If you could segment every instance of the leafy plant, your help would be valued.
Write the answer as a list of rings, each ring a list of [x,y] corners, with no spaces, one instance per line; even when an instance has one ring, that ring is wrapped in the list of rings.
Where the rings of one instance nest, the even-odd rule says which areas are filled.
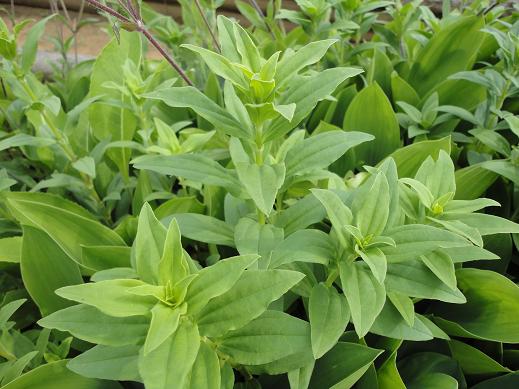
[[[183,23],[176,22],[138,1],[87,1],[108,17],[112,39],[94,61],[74,64],[44,80],[31,70],[47,18],[33,25],[0,22],[0,384],[1,388],[293,388],[488,388],[517,386],[518,297],[517,275],[519,231],[517,204],[517,101],[518,7],[477,1],[455,7],[444,1],[441,12],[418,1],[242,1],[235,2],[249,27],[221,14],[229,4],[221,1],[181,1]],[[146,54],[152,46],[162,54],[163,60],[150,60]],[[20,45],[20,30],[28,28],[25,43]],[[65,54],[71,41],[60,46]]]

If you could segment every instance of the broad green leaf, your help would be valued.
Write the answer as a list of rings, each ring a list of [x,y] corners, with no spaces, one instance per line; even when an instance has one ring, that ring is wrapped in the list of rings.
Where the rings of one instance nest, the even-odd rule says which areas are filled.
[[[56,294],[66,299],[89,305],[97,308],[102,312],[115,317],[140,316],[144,316],[148,314],[156,301],[155,298],[148,296],[140,296],[130,293],[128,290],[133,287],[143,286],[142,281],[127,279],[125,280],[108,280],[95,283],[89,283],[73,286],[64,287],[56,290]]]
[[[310,327],[307,322],[289,315],[283,312],[275,311],[266,311],[260,316],[241,328],[227,333],[219,342],[218,349],[224,353],[231,356],[233,360],[240,364],[249,365],[258,365],[267,363],[281,359],[302,352],[311,352],[310,337]]]
[[[77,212],[66,205],[60,206],[54,197],[33,193],[9,193],[6,203],[10,210],[22,224],[34,227],[46,232],[60,247],[63,251],[75,261],[80,264],[82,259],[81,246],[103,245],[112,246],[125,246],[125,243],[118,234],[98,222],[84,216],[85,211]],[[102,270],[102,268],[93,270]]]
[[[370,330],[372,333],[386,337],[411,341],[424,341],[433,339],[433,335],[427,326],[417,316],[412,325],[408,324],[393,304],[386,300],[386,303],[379,316],[378,316]]]
[[[118,85],[122,85],[126,82],[123,69],[128,60],[138,67],[142,57],[142,43],[140,35],[122,30],[119,39],[113,38],[103,49],[97,57],[92,70],[88,98],[103,95],[105,100],[111,99],[118,100],[124,103],[129,103],[129,98],[125,96],[118,90],[107,87],[108,82]],[[137,125],[135,114],[126,108],[107,104],[102,101],[97,101],[90,105],[87,112],[93,135],[99,140],[109,139],[113,141],[132,141]],[[123,177],[128,178],[128,165],[131,155],[131,149],[123,147],[107,149],[107,155],[118,167]]]
[[[248,84],[241,70],[232,64],[228,59],[221,55],[212,51],[196,46],[189,44],[184,44],[180,46],[199,54],[202,59],[213,73],[223,78],[244,89],[248,89]]]
[[[192,181],[210,185],[220,186],[224,187],[233,193],[238,192],[240,184],[234,172],[225,168],[215,161],[202,155],[196,154],[185,154],[183,155],[174,155],[170,156],[158,155],[147,155],[136,158],[132,162],[135,168],[150,170],[162,174],[175,176]]]
[[[220,371],[220,361],[218,356],[214,349],[206,343],[202,341],[190,374],[189,373],[186,389],[197,389],[201,388],[212,389],[218,389],[222,388],[221,383],[222,377]]]
[[[338,293],[334,287],[328,287],[321,283],[313,288],[310,296],[308,308],[311,331],[312,348],[313,354],[316,359],[320,358],[336,344],[340,337],[344,332],[350,317],[350,312],[346,298]]]
[[[38,306],[43,316],[47,315],[60,309],[70,306],[70,302],[56,295],[55,290],[65,286],[79,284],[83,283],[79,267],[47,234],[39,229],[27,226],[23,226],[23,232],[24,232],[20,266],[22,277],[25,287],[33,300]]]
[[[87,268],[100,269],[105,269],[129,267],[131,260],[131,248],[127,246],[82,246],[82,262]]]
[[[45,328],[49,328],[68,332],[78,338],[91,343],[109,346],[123,346],[141,343],[145,338],[149,323],[149,319],[141,316],[135,316],[123,318],[109,316],[103,313],[96,308],[88,305],[78,304],[53,313],[39,320],[38,324]]]
[[[342,156],[346,152],[357,145],[374,139],[372,135],[356,132],[331,131],[312,136],[297,144],[288,151],[285,161],[286,167],[286,176],[290,177],[294,175],[301,174],[325,168]]]
[[[465,304],[454,307],[446,304],[435,304],[433,311],[434,315],[455,323],[463,329],[477,337],[497,342],[514,343],[519,343],[519,324],[515,318],[514,314],[519,308],[519,287],[506,277],[492,271],[466,268],[457,270],[458,286],[468,300]]]
[[[97,380],[81,376],[73,372],[67,368],[68,360],[62,360],[42,365],[24,374],[17,379],[2,387],[2,389],[66,389],[70,388],[79,389],[123,389],[119,383],[112,381]]]
[[[329,190],[317,189],[312,189],[311,191],[314,196],[319,200],[326,210],[328,217],[339,237],[343,246],[347,246],[348,238],[348,234],[343,227],[352,223],[353,217],[351,210],[346,206],[337,194]]]
[[[285,237],[297,231],[307,227],[322,220],[326,215],[326,211],[319,200],[312,194],[310,194],[298,201],[293,205],[283,210],[275,215],[274,224],[283,228],[285,232]]]
[[[243,273],[245,269],[253,265],[258,259],[258,255],[243,255],[222,260],[211,266],[205,268],[200,271],[197,276],[189,286],[185,299],[188,306],[188,312],[192,315],[196,314],[212,299],[225,293],[234,286]]]
[[[462,247],[471,246],[470,242],[456,234],[448,231],[431,226],[418,224],[410,224],[396,227],[386,231],[385,235],[394,239],[397,247],[389,246],[385,246],[381,248],[385,255],[389,263],[403,262],[417,259],[419,256],[440,248]]]
[[[456,277],[455,272],[454,265],[452,260],[448,254],[441,250],[437,250],[430,253],[420,256],[420,258],[429,269],[444,283],[453,290],[457,289],[456,288]]]
[[[332,39],[323,40],[309,43],[298,50],[294,53],[284,55],[278,64],[277,71],[275,76],[276,86],[279,87],[289,80],[301,70],[304,68],[317,62],[325,55],[328,50],[338,40]]]
[[[137,231],[134,244],[135,262],[135,267],[137,272],[142,280],[149,283],[157,283],[159,275],[159,263],[162,257],[167,233],[166,229],[155,216],[149,204],[145,203],[139,215]]]
[[[252,199],[260,211],[268,216],[271,212],[276,196],[284,181],[285,177],[285,167],[283,163],[271,165],[264,164],[260,165],[251,163],[240,141],[236,138],[231,138],[229,147],[231,156],[240,181],[247,193]]]
[[[238,252],[243,255],[248,254],[260,254],[265,260],[269,258],[271,252],[284,238],[283,230],[270,224],[261,224],[256,221],[249,218],[241,218],[235,227],[235,242]]]
[[[237,23],[233,23],[233,27],[236,46],[237,51],[241,55],[242,63],[255,73],[259,72],[261,68],[261,57],[258,49],[247,31]]]
[[[0,239],[0,262],[15,263],[20,263],[21,259],[22,241],[22,237],[10,237],[8,238],[4,238]]]
[[[173,286],[189,275],[189,266],[186,262],[182,245],[180,231],[176,219],[173,219],[170,223],[164,243],[163,252],[159,263],[158,264],[158,275],[159,285],[166,285],[169,283]]]
[[[392,292],[388,292],[387,295],[392,304],[397,310],[408,325],[412,326],[414,325],[415,317],[414,305],[412,299],[406,295],[394,291]]]
[[[19,377],[38,353],[38,351],[33,351],[26,354],[19,358],[11,365],[7,369],[2,371],[3,375],[1,382],[3,386]]]
[[[457,191],[456,189],[455,199],[471,200],[479,197],[491,186],[498,177],[498,173],[486,169],[484,164],[479,163],[460,169],[455,172],[456,185]]]
[[[319,230],[314,229],[298,230],[280,243],[272,253],[269,267],[274,268],[279,267],[285,264],[295,262],[303,262],[318,263],[327,265],[331,259],[335,257],[335,249],[332,241],[329,235]]]
[[[519,233],[519,224],[513,222],[507,219],[496,216],[479,213],[472,213],[468,214],[464,213],[457,213],[453,212],[445,214],[444,219],[451,220],[456,220],[465,224],[478,230],[481,235],[488,235],[508,233]]]
[[[227,292],[211,300],[197,315],[197,321],[202,335],[209,336],[220,336],[231,330],[240,328],[263,313],[271,302],[279,298],[301,280],[305,275],[295,271],[277,270],[250,270],[244,273],[235,285]],[[246,311],[240,308],[246,306]]]
[[[397,119],[390,102],[378,84],[374,83],[359,92],[350,104],[346,112],[343,127],[347,131],[360,131],[374,136],[375,140],[367,144],[356,147],[352,154],[356,159],[356,166],[360,166],[363,164],[375,165],[398,148],[400,145],[400,131]]]
[[[67,366],[70,370],[85,377],[117,381],[140,381],[138,370],[138,358],[140,346],[131,345],[114,347],[110,346],[97,345],[81,354],[70,361]]]
[[[25,42],[22,49],[21,58],[21,68],[23,72],[29,72],[31,69],[35,61],[38,48],[38,44],[45,30],[45,27],[48,21],[53,18],[56,14],[52,14],[42,19],[33,25],[27,34],[25,38]]]
[[[247,139],[250,135],[247,128],[243,127],[238,120],[208,97],[194,87],[178,87],[158,90],[144,95],[144,97],[151,99],[160,100],[171,107],[189,108],[193,109],[196,113],[212,124],[217,130],[221,130],[228,135]]]
[[[290,389],[308,389],[310,381],[313,371],[315,361],[313,361],[308,364],[296,370],[292,370],[288,372],[288,378],[290,386]]]
[[[200,345],[201,340],[196,325],[184,319],[180,324],[176,332],[172,335],[156,349],[147,355],[140,355],[139,360],[139,372],[147,389],[167,389],[175,387],[183,388],[188,380],[188,376],[196,359]]]
[[[383,308],[386,297],[385,288],[375,278],[367,266],[360,262],[347,263],[341,262],[339,266],[342,289],[347,300],[351,313],[352,322],[359,337],[364,337],[369,331],[373,323]]]
[[[440,30],[436,32],[423,49],[418,52],[417,58],[412,67],[407,81],[413,86],[420,96],[424,95],[449,76],[457,72],[469,69],[475,61],[477,52],[483,39],[483,33],[479,31],[483,26],[483,19],[475,16],[460,17],[449,24],[445,23]]]
[[[386,360],[380,367],[377,371],[377,376],[378,384],[380,389],[407,389],[398,371],[396,362],[397,354],[395,350]]]
[[[36,137],[24,134],[18,134],[13,136],[5,138],[0,141],[0,152],[10,148],[26,146],[41,147],[48,146],[55,143],[55,140],[50,138]]]
[[[175,214],[174,216],[178,223],[182,236],[195,240],[207,243],[211,243],[224,245],[234,247],[234,230],[232,226],[220,220],[213,217],[202,215],[185,213],[183,214]]]
[[[437,160],[440,151],[443,150],[448,153],[450,153],[451,147],[451,138],[449,136],[436,140],[429,140],[417,142],[407,146],[398,149],[389,155],[394,159],[397,166],[399,177],[414,177],[420,166],[429,156]]]
[[[468,375],[479,375],[507,373],[511,372],[511,370],[505,367],[478,349],[460,341],[452,339],[449,343],[449,347],[452,355],[460,364],[460,366],[464,373]]]
[[[355,223],[365,238],[369,235],[376,236],[382,233],[386,225],[388,219],[390,198],[388,182],[384,174],[378,173],[375,178],[374,181],[362,198],[356,197],[352,205],[352,209],[355,216]]]
[[[284,105],[295,103],[296,107],[293,118],[290,122],[281,116],[273,120],[266,130],[264,140],[266,142],[280,137],[287,133],[298,125],[312,110],[316,106],[318,102],[326,98],[345,80],[361,73],[361,69],[339,67],[325,70],[309,77],[297,77],[291,85],[280,97],[278,103]]]
[[[7,303],[0,308],[0,328],[4,327],[8,321],[11,316],[28,300],[25,299],[18,299],[20,300],[15,300]]]
[[[387,261],[385,256],[383,252],[378,248],[374,247],[359,252],[360,255],[364,262],[367,263],[371,271],[379,283],[383,283],[386,275],[387,269]]]
[[[151,320],[143,351],[145,357],[147,355],[158,347],[170,337],[176,330],[179,324],[181,314],[183,313],[180,307],[174,308],[158,302],[151,310]]]
[[[419,106],[420,98],[414,89],[401,77],[395,72],[391,76],[391,92],[393,102],[395,103],[399,101],[402,101],[414,106]]]
[[[512,389],[516,388],[519,383],[519,372],[515,372],[508,374],[504,375],[494,378],[483,381],[474,386],[473,385],[473,389],[492,389],[496,388],[507,389]]]
[[[389,264],[385,283],[388,291],[395,291],[411,297],[433,299],[456,304],[463,304],[467,300],[459,289],[452,289],[435,276],[433,272],[421,262],[417,261],[408,261],[406,262]]]
[[[454,165],[448,153],[440,149],[438,158],[435,162],[430,156],[425,160],[417,171],[415,178],[426,186],[431,192],[434,199],[438,199],[442,196],[450,192],[454,193],[456,190],[456,186],[454,172]]]
[[[352,387],[361,377],[366,371],[372,363],[382,351],[371,348],[355,343],[339,342],[336,346],[316,362],[312,376],[309,388],[314,389],[330,388],[337,389],[347,389]]]

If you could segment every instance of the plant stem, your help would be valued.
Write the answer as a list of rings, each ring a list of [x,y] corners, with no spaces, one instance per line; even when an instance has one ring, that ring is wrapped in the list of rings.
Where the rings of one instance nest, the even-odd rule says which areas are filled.
[[[104,11],[118,19],[118,20],[133,26],[147,38],[150,43],[154,46],[167,61],[177,72],[186,83],[190,86],[194,85],[187,75],[171,56],[149,32],[146,28],[138,12],[133,8],[129,2],[130,6],[129,12],[134,21],[129,19],[118,12],[102,4],[96,0],[85,0],[91,5],[100,10]]]
[[[249,1],[251,4],[256,10],[256,11],[261,17],[269,33],[271,34],[274,39],[275,37],[275,36],[272,30],[266,20],[266,18],[261,8],[255,0],[249,0]]]
[[[221,48],[215,35],[213,30],[210,25],[208,20],[200,4],[199,0],[195,0],[195,4],[207,28],[211,36],[214,45],[216,49],[219,53],[221,52]]]

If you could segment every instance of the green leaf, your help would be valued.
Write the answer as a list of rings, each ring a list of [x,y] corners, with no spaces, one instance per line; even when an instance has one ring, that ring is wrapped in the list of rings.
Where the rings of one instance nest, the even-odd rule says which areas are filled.
[[[39,42],[45,30],[46,23],[56,15],[52,14],[42,19],[33,25],[27,34],[25,38],[25,42],[22,49],[21,58],[21,67],[22,71],[26,73],[30,71],[35,61]]]
[[[9,366],[6,370],[2,371],[3,375],[1,383],[5,385],[19,377],[38,353],[38,351],[33,351],[24,355],[16,360],[13,364]]]
[[[418,315],[414,319],[414,311],[413,314],[414,321],[412,325],[405,321],[400,313],[393,304],[386,300],[386,303],[379,316],[378,316],[370,330],[372,333],[386,337],[396,339],[400,339],[410,341],[424,341],[433,339],[433,335],[429,328],[421,321]]]
[[[310,297],[308,308],[311,331],[312,348],[313,354],[316,359],[320,358],[334,346],[344,332],[350,317],[350,312],[346,298],[338,293],[334,287],[328,287],[321,283],[313,287]]]
[[[329,131],[327,132],[312,136],[298,143],[288,151],[285,161],[286,167],[286,176],[290,177],[294,175],[303,174],[325,168],[334,162],[350,149],[360,144],[374,139],[372,135],[356,132]]]
[[[390,102],[378,84],[374,83],[359,92],[350,104],[345,115],[343,128],[347,131],[361,131],[374,136],[376,139],[368,144],[362,145],[356,148],[353,153],[356,159],[356,167],[364,164],[375,165],[398,148],[400,145],[400,131],[397,119]]]
[[[268,216],[272,210],[273,205],[278,191],[283,184],[285,177],[285,167],[283,163],[271,165],[261,164],[263,165],[251,164],[249,159],[243,148],[241,142],[236,138],[231,138],[229,147],[231,156],[239,178],[241,183],[260,211]]]
[[[53,313],[38,321],[39,325],[45,328],[55,329],[61,331],[67,331],[75,337],[91,343],[109,346],[119,346],[134,345],[142,342],[145,338],[149,323],[149,319],[141,316],[134,316],[126,318],[122,318],[109,316],[103,313],[96,308],[88,305],[78,304]]]
[[[56,290],[56,294],[66,299],[89,305],[97,308],[102,312],[115,317],[121,317],[147,315],[150,311],[156,301],[155,298],[148,296],[140,296],[130,293],[128,290],[133,287],[143,286],[142,281],[127,279],[120,280],[108,280],[95,283],[87,283],[79,285],[66,287]]]
[[[233,227],[226,223],[213,217],[195,214],[184,213],[182,214],[175,214],[174,216],[177,221],[183,236],[195,240],[207,243],[219,244],[234,247],[234,231]]]
[[[478,198],[493,184],[498,177],[498,173],[500,173],[485,169],[486,163],[480,163],[459,169],[455,172],[456,190],[455,199],[460,199],[469,200]]]
[[[125,103],[130,103],[129,97],[125,97],[119,90],[107,87],[107,83],[124,86],[126,79],[124,68],[128,61],[138,66],[142,57],[142,43],[140,35],[122,30],[119,35],[119,39],[113,38],[103,49],[96,59],[92,71],[88,99],[103,95],[105,100],[111,99]],[[137,126],[137,122],[135,114],[122,106],[107,105],[105,101],[97,101],[90,105],[87,112],[93,135],[99,140],[109,139],[113,142],[120,141],[132,141]],[[117,166],[123,177],[128,178],[128,163],[131,157],[131,149],[124,146],[107,150],[107,155]]]
[[[40,366],[24,374],[17,379],[2,387],[2,389],[66,389],[70,388],[79,389],[123,389],[119,383],[112,381],[104,381],[83,377],[66,368],[68,360],[60,360],[62,361],[53,362]]]
[[[312,194],[311,194],[299,200],[293,205],[275,214],[274,225],[284,228],[285,236],[292,234],[297,231],[307,227],[322,220],[326,215],[326,211],[319,200]]]
[[[414,177],[420,166],[429,156],[437,160],[440,151],[443,150],[450,154],[451,146],[451,138],[449,136],[436,140],[429,140],[417,142],[407,146],[398,149],[389,155],[394,159],[397,166],[399,177]]]
[[[182,245],[180,231],[176,219],[173,219],[170,223],[164,243],[163,252],[159,263],[158,264],[158,273],[159,285],[166,285],[169,283],[175,285],[189,275],[189,265],[184,256],[184,251]]]
[[[444,283],[450,288],[454,291],[456,288],[456,277],[455,272],[454,265],[452,260],[448,254],[441,250],[437,250],[422,256],[420,258],[429,269]]]
[[[519,383],[519,375],[518,371],[513,373],[507,374],[502,376],[486,380],[479,383],[472,388],[474,389],[492,389],[496,388],[507,389],[514,389]]]
[[[228,331],[240,328],[263,313],[271,302],[279,298],[301,280],[305,275],[295,271],[277,270],[251,270],[244,272],[242,276],[229,291],[211,300],[197,315],[197,321],[202,335],[209,336],[219,336],[224,334]],[[246,311],[240,308],[246,306]]]
[[[70,306],[70,302],[61,298],[54,293],[55,290],[65,286],[79,284],[83,282],[79,267],[46,233],[36,228],[24,226],[22,231],[24,232],[20,266],[22,277],[25,287],[33,300],[38,306],[43,316],[47,315],[60,309]]]
[[[469,69],[475,61],[477,52],[483,40],[483,33],[480,31],[484,23],[482,18],[474,16],[458,17],[454,22],[444,24],[428,42],[423,49],[418,52],[416,60],[412,66],[407,80],[422,97],[425,95],[449,76],[457,72]]]
[[[519,343],[519,323],[515,318],[514,314],[519,308],[519,287],[506,277],[492,271],[466,268],[457,270],[458,286],[468,300],[465,304],[454,307],[446,304],[435,304],[433,313],[442,318],[455,323],[470,334],[476,337],[497,342],[514,343]],[[465,333],[460,336],[467,336]]]
[[[440,248],[462,247],[471,246],[470,242],[456,234],[448,231],[431,226],[418,224],[411,224],[395,227],[385,232],[386,235],[394,239],[397,247],[389,246],[385,246],[381,248],[385,255],[389,263],[403,262],[413,260],[424,254]]]
[[[284,57],[278,62],[277,71],[275,76],[276,86],[278,88],[296,75],[302,69],[317,62],[325,55],[328,50],[338,40],[332,39],[324,40],[312,42],[302,47],[296,52],[292,54],[285,53]]]
[[[130,266],[131,248],[127,246],[82,246],[82,262],[86,267],[96,269],[105,269],[109,270],[113,268],[122,268]]]
[[[167,233],[166,229],[162,224],[155,216],[149,204],[145,203],[143,206],[139,215],[137,231],[134,244],[135,260],[135,268],[141,279],[146,282],[156,284],[159,276],[159,263],[162,257]]]
[[[452,212],[444,215],[443,218],[449,220],[456,220],[476,229],[477,229],[482,236],[505,233],[519,233],[519,224],[515,223],[511,221],[497,216],[478,213],[473,213],[469,214],[463,213],[456,213]]]
[[[220,369],[220,361],[217,354],[214,349],[210,347],[207,343],[201,342],[198,352],[186,385],[186,389],[197,389],[201,388],[212,389],[220,389],[222,379]]]
[[[151,310],[151,321],[144,345],[143,352],[145,357],[146,356],[158,347],[170,337],[177,330],[182,312],[182,308],[180,307],[174,308],[158,302]]]
[[[478,349],[462,342],[453,339],[449,342],[449,346],[452,355],[459,363],[461,368],[465,374],[478,376],[485,375],[505,373],[511,372],[511,370],[503,366]]]
[[[211,266],[205,268],[201,270],[189,286],[185,299],[188,305],[188,310],[189,314],[195,315],[212,299],[225,293],[234,286],[246,269],[254,264],[258,260],[258,255],[244,255],[221,260]]]
[[[300,230],[295,232],[278,245],[272,253],[269,268],[276,268],[288,263],[297,262],[304,262],[317,263],[327,265],[335,256],[335,249],[332,240],[329,235],[319,230],[311,229],[306,230]]]
[[[36,137],[25,134],[19,134],[2,139],[0,142],[0,152],[10,148],[26,146],[41,147],[48,146],[55,143],[55,140],[50,138]]]
[[[395,350],[386,360],[380,367],[377,371],[377,378],[380,389],[407,389],[398,371],[396,363],[397,354]]]
[[[392,291],[394,292],[388,292],[387,295],[392,304],[397,310],[408,325],[412,326],[414,325],[415,317],[414,305],[412,299],[405,295],[398,292]]]
[[[353,217],[351,210],[346,206],[337,194],[329,190],[317,189],[312,189],[311,191],[314,196],[319,200],[326,210],[329,219],[338,235],[342,245],[346,248],[348,240],[348,234],[343,227],[352,223]]]
[[[184,319],[179,326],[176,332],[172,335],[155,350],[146,355],[140,355],[139,360],[139,372],[147,389],[166,389],[176,387],[183,388],[186,384],[189,374],[196,359],[200,345],[200,337],[196,325]]]
[[[374,247],[358,252],[365,263],[367,263],[371,271],[379,283],[383,284],[386,275],[387,269],[387,261],[385,256],[383,252],[378,248]]]
[[[321,388],[346,389],[351,388],[361,377],[366,371],[372,363],[382,351],[371,348],[355,343],[339,342],[336,346],[316,362],[310,383],[309,389],[323,389]]]
[[[224,353],[231,356],[233,360],[240,364],[249,365],[257,365],[264,364],[302,352],[310,352],[310,327],[307,322],[289,315],[283,312],[275,311],[266,311],[263,314],[240,329],[229,332],[219,342],[218,349]]]
[[[273,249],[282,242],[284,237],[283,230],[270,224],[261,224],[256,221],[249,218],[241,218],[235,227],[235,242],[237,250],[241,254],[258,254],[262,256],[264,260],[268,260]]]
[[[140,381],[138,370],[138,358],[140,346],[131,345],[114,347],[110,346],[97,345],[71,360],[67,365],[70,370],[85,377],[119,381]]]
[[[388,182],[384,174],[378,173],[370,187],[365,189],[368,191],[361,197],[356,197],[352,205],[352,210],[355,215],[355,219],[356,225],[360,230],[364,237],[371,235],[376,236],[381,234],[385,228],[389,214],[389,207],[390,199]]]
[[[454,171],[455,170],[454,165],[449,155],[445,151],[440,150],[438,158],[435,162],[430,156],[422,164],[416,174],[415,178],[422,183],[429,189],[436,200],[445,195],[451,192],[454,193],[456,190]]]
[[[376,318],[383,308],[386,297],[385,288],[375,278],[366,265],[360,262],[347,263],[341,262],[339,266],[342,289],[346,297],[351,313],[352,322],[359,337],[364,337],[368,332]]]
[[[151,99],[160,100],[171,107],[189,108],[193,109],[196,113],[209,122],[218,130],[222,131],[228,135],[247,139],[251,136],[247,128],[242,126],[240,122],[224,109],[217,104],[212,100],[197,89],[193,87],[179,87],[164,89],[160,89],[154,92],[145,94],[144,97]]]
[[[388,291],[396,291],[405,295],[420,298],[434,299],[456,304],[462,304],[467,301],[459,289],[452,289],[435,276],[433,272],[421,262],[417,261],[408,261],[406,262],[389,264],[385,283]]]
[[[85,217],[84,210],[76,211],[76,207],[67,207],[65,199],[61,202],[52,196],[34,193],[8,193],[6,203],[10,210],[21,223],[44,231],[59,245],[61,249],[77,263],[82,264],[82,246],[102,245],[113,246],[125,246],[125,243],[117,233],[90,218]],[[93,270],[102,270],[103,267]]]
[[[20,263],[21,259],[22,243],[22,237],[10,237],[8,238],[4,238],[0,239],[0,262],[9,263]]]
[[[135,168],[149,170],[162,174],[175,176],[208,185],[223,186],[232,193],[239,192],[240,183],[233,171],[225,168],[215,161],[202,155],[196,154],[185,154],[183,155],[174,155],[170,156],[160,155],[147,155],[136,158],[132,162]]]
[[[266,142],[280,137],[287,133],[298,125],[312,110],[316,106],[318,102],[326,98],[345,80],[361,73],[361,69],[339,67],[325,70],[309,77],[298,77],[297,81],[294,81],[286,91],[284,91],[277,102],[279,104],[286,105],[296,103],[296,109],[292,120],[288,121],[281,116],[273,120],[266,130],[264,140]]]

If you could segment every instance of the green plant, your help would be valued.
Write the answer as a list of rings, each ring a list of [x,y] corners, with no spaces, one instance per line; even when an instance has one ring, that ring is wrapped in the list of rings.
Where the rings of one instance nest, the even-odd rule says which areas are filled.
[[[258,2],[236,2],[250,28],[220,14],[224,1],[181,2],[184,24],[168,19],[138,1],[87,1],[108,15],[114,37],[94,61],[71,66],[65,78],[41,79],[30,70],[45,20],[32,27],[21,50],[17,49],[20,26],[1,25],[0,176],[0,384],[4,388],[275,388],[488,388],[517,386],[519,328],[513,315],[519,309],[517,195],[517,8],[477,1],[456,8],[443,1],[442,16],[417,1],[299,1],[293,6],[273,0],[262,10]],[[163,61],[146,59],[147,44],[163,53]]]

